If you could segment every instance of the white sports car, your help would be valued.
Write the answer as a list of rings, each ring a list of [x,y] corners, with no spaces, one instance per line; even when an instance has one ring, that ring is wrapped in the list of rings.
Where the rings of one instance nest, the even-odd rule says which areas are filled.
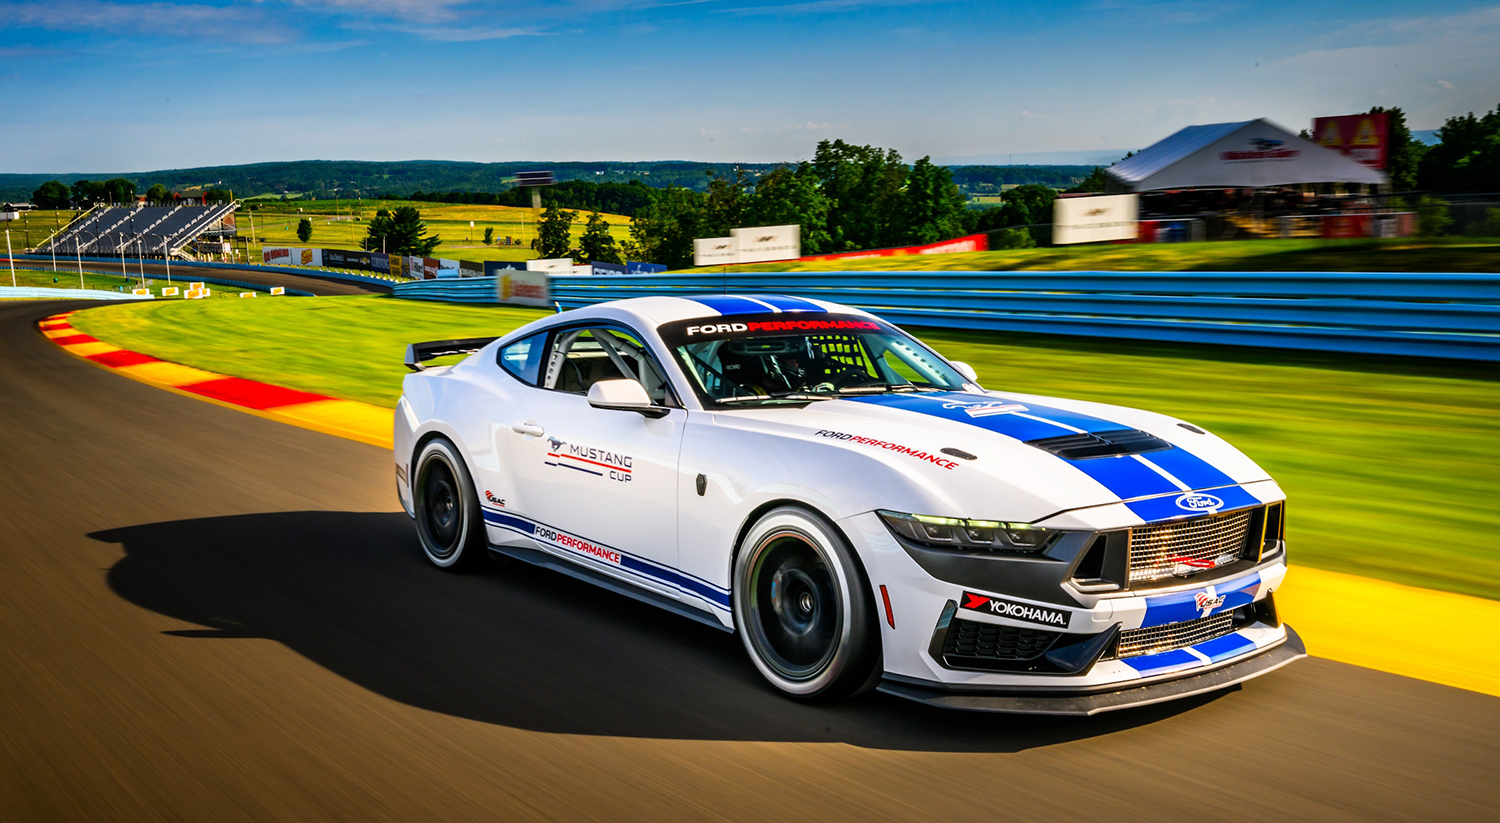
[[[956,709],[1086,715],[1206,692],[1265,673],[1305,655],[1301,640],[1278,619],[1273,597],[1286,572],[1283,492],[1261,468],[1220,438],[1176,418],[1121,407],[983,389],[970,366],[950,361],[873,314],[818,300],[758,295],[638,298],[558,313],[498,338],[412,344],[394,431],[397,490],[432,564],[457,569],[495,553],[550,567],[740,635],[756,669],[781,692],[801,698],[841,698],[871,688]],[[425,360],[471,352],[455,365],[424,367]]]

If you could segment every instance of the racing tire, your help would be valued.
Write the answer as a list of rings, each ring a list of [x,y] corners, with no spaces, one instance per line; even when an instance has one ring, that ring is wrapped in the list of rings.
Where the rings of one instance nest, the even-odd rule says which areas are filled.
[[[435,438],[424,445],[413,462],[414,467],[412,491],[418,537],[428,561],[445,570],[458,571],[471,569],[486,561],[488,553],[482,511],[466,465],[453,444],[444,438]]]
[[[879,632],[871,590],[863,570],[843,536],[833,526],[812,511],[786,505],[767,512],[748,530],[737,554],[733,571],[733,606],[736,627],[753,663],[767,681],[787,696],[808,700],[832,700],[868,691],[879,681],[881,663]]]

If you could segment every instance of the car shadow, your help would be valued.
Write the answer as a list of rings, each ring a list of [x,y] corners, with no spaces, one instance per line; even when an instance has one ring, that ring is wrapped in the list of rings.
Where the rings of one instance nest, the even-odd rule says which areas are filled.
[[[108,585],[127,602],[204,627],[166,632],[186,642],[270,638],[366,689],[413,706],[464,718],[543,732],[676,739],[839,742],[865,747],[906,750],[1011,752],[1109,733],[1166,719],[1218,698],[1212,695],[1087,718],[1030,717],[946,711],[879,694],[840,703],[809,705],[783,698],[760,680],[736,637],[554,572],[514,563],[469,574],[447,574],[422,559],[409,519],[403,514],[311,511],[230,516],[142,525],[93,533],[91,538],[122,546],[126,555],[108,571]]]

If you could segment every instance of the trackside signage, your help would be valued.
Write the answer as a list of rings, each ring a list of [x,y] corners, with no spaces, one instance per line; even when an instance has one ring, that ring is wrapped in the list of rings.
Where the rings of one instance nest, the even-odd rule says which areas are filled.
[[[766,262],[797,259],[800,255],[800,225],[784,225],[732,229],[730,238],[699,238],[694,241],[695,265],[703,266]]]
[[[545,307],[550,304],[550,286],[549,273],[542,271],[527,271],[509,270],[497,277],[498,301],[505,304]]]
[[[1058,245],[1136,239],[1138,219],[1138,195],[1134,194],[1082,197],[1060,197],[1054,201],[1053,244]]]

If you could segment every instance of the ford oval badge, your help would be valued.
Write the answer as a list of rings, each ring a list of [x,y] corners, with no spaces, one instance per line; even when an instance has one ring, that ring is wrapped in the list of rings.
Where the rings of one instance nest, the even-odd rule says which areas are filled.
[[[1179,508],[1193,512],[1206,512],[1211,513],[1215,512],[1225,504],[1221,499],[1212,495],[1200,493],[1187,493],[1178,497],[1175,502]]]

